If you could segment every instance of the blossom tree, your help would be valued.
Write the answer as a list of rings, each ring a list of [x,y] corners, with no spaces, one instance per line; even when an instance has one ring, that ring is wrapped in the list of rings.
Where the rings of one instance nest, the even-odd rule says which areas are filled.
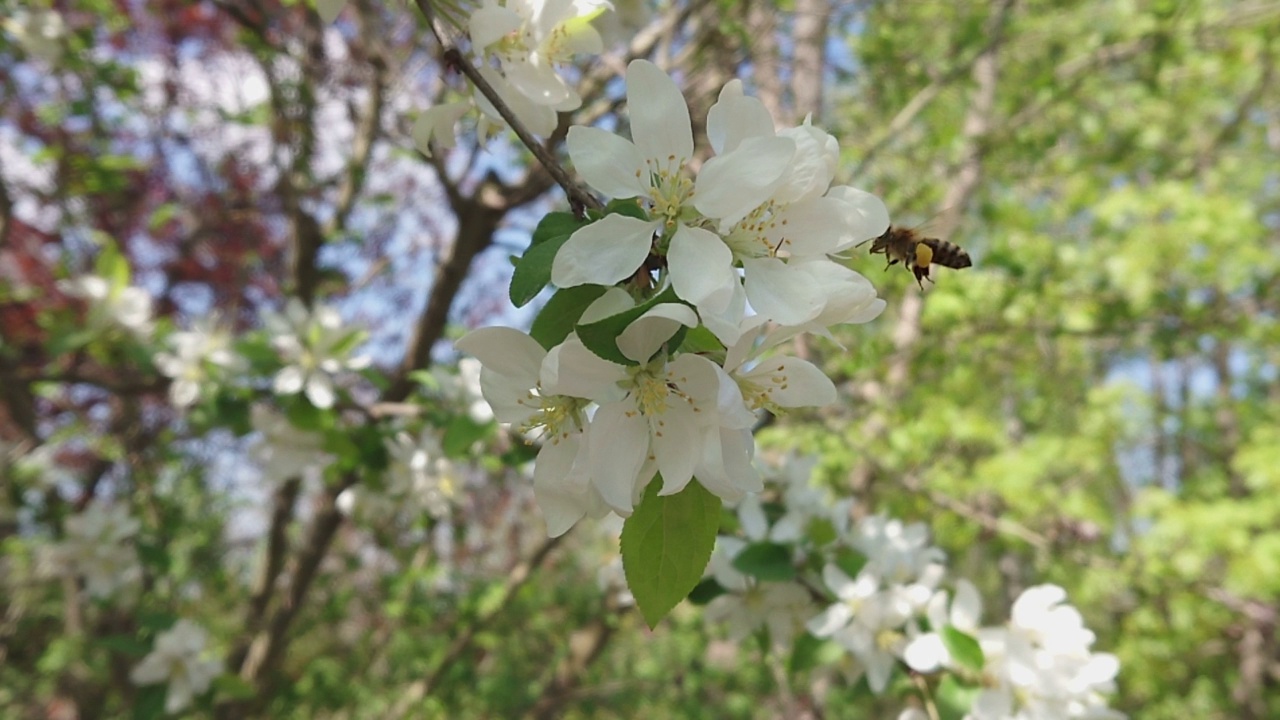
[[[1021,441],[1053,412],[1025,410],[1036,373],[1070,363],[1046,349],[1043,367],[972,381],[1023,347],[968,346],[949,333],[975,303],[1010,327],[1037,317],[1000,278],[1026,272],[1035,249],[972,250],[990,265],[917,291],[906,273],[883,274],[860,248],[900,226],[915,178],[945,174],[945,188],[920,191],[943,210],[938,236],[950,237],[965,214],[1031,212],[1048,201],[1009,177],[983,196],[984,158],[1000,149],[993,118],[1013,106],[1009,135],[1042,151],[1054,143],[1017,135],[1033,115],[1061,115],[1056,93],[996,101],[1006,34],[1025,32],[1013,55],[1033,66],[1043,11],[1002,2],[955,9],[953,46],[937,58],[911,9],[804,1],[776,16],[771,6],[535,0],[217,3],[43,3],[2,13],[0,143],[0,587],[0,715],[63,717],[605,717],[649,701],[672,717],[714,704],[734,716],[944,718],[1118,718],[1129,708],[1116,633],[1150,587],[1108,593],[1071,553],[1106,559],[1143,541],[1146,525],[1089,525],[1103,491],[1077,494],[1070,476],[992,497],[935,486],[1009,476],[1047,456],[1089,479],[1129,436],[1110,423],[1120,398],[1091,396],[1096,444]],[[1214,597],[1249,611],[1238,653],[1265,657],[1266,616],[1238,576]],[[897,109],[882,125],[852,126],[833,110],[852,101],[822,82],[830,72],[851,79],[858,102]],[[839,61],[836,37],[858,58],[895,57],[894,20],[914,31],[920,58],[953,66]],[[1265,448],[1232,463],[1239,501],[1270,478]],[[998,390],[1003,429],[942,391],[957,375],[970,377],[974,407]],[[1065,497],[1047,531],[1010,515],[1060,487]],[[959,119],[936,129],[918,120],[931,104],[971,96]],[[1236,693],[1265,717],[1264,681],[1244,661]],[[1130,209],[1103,204],[1074,215],[1122,223]],[[1149,294],[1096,281],[1109,303]],[[1114,253],[1106,272],[1137,274],[1132,254]],[[1074,333],[1092,332],[1083,304],[1070,315]],[[913,98],[896,91],[906,77],[926,83]]]

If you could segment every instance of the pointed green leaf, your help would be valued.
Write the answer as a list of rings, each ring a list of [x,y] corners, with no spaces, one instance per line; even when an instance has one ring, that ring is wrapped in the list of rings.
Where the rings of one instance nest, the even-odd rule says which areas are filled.
[[[538,295],[550,282],[553,261],[560,248],[568,239],[568,235],[553,238],[529,248],[519,260],[514,270],[509,291],[509,297],[515,306],[522,307]]]
[[[647,302],[620,313],[589,324],[577,326],[578,336],[586,347],[602,358],[623,365],[637,365],[638,363],[625,356],[617,347],[616,340],[628,325],[659,303],[680,302],[673,289],[669,287],[667,289]],[[683,334],[678,332],[673,338],[673,346],[678,346]]]
[[[572,331],[586,308],[606,291],[605,286],[593,285],[582,285],[557,291],[534,319],[529,334],[548,350],[563,342]]]
[[[689,594],[701,579],[710,559],[717,533],[721,501],[695,481],[679,493],[669,496],[658,496],[662,483],[659,476],[651,482],[640,504],[624,524],[621,539],[621,554],[628,585],[647,624],[652,628],[679,602]]]
[[[941,629],[941,636],[944,645],[955,662],[962,667],[975,673],[981,673],[985,663],[984,655],[978,642],[975,638],[949,625]]]

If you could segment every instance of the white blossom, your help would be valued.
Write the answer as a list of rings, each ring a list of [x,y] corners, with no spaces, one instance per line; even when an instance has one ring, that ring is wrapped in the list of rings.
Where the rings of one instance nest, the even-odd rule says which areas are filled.
[[[1090,651],[1096,636],[1085,627],[1080,613],[1066,602],[1066,592],[1056,585],[1041,585],[1026,589],[1014,603],[1007,626],[981,630],[979,636],[986,662],[983,675],[987,679],[968,717],[974,720],[1074,720],[1082,717],[1091,720],[1114,720],[1125,717],[1106,706],[1104,695],[1114,691],[1119,664],[1114,655]]]
[[[345,370],[358,370],[368,366],[370,358],[362,356],[351,356],[354,346],[360,342],[362,334],[357,330],[344,326],[336,309],[318,305],[310,311],[296,298],[290,300],[283,314],[268,314],[264,319],[265,326],[272,335],[272,343],[284,363],[284,367],[276,374],[273,383],[274,392],[279,395],[288,395],[302,392],[315,407],[325,409],[332,407],[336,399],[333,381],[334,376]]]
[[[100,333],[113,327],[119,327],[139,337],[145,337],[151,333],[152,297],[147,291],[139,287],[117,285],[105,278],[97,275],[83,275],[73,279],[59,281],[58,285],[66,294],[86,301],[88,313],[86,326]]]
[[[607,7],[607,3],[569,0],[485,0],[481,7],[470,13],[468,24],[473,48],[497,58],[504,78],[515,90],[535,104],[563,111],[575,110],[581,103],[579,96],[556,71],[556,65],[568,62],[576,54],[599,54],[603,49],[602,39],[588,21]]]
[[[76,576],[84,578],[86,590],[92,597],[107,598],[141,579],[142,571],[134,544],[134,538],[140,527],[138,520],[130,516],[128,508],[122,504],[113,504],[94,499],[80,513],[67,519],[65,523],[66,538],[55,548],[54,558],[63,568]]]
[[[413,125],[412,136],[416,147],[429,158],[433,152],[433,148],[446,149],[455,147],[456,143],[455,125],[459,120],[473,105],[467,101],[458,101],[434,106],[421,113]]]
[[[544,385],[542,376],[547,351],[527,334],[509,328],[494,327],[475,330],[457,341],[455,347],[476,357],[481,364],[480,387],[497,421],[510,424],[522,433],[541,441],[534,472],[534,495],[546,521],[549,536],[560,536],[584,516],[601,517],[609,511],[588,475],[586,447],[583,441],[583,432],[587,424],[587,400],[549,390]]]
[[[181,619],[168,630],[161,633],[156,638],[153,649],[130,673],[130,679],[137,685],[168,683],[165,707],[167,713],[177,713],[190,705],[193,698],[207,691],[216,677],[221,674],[222,666],[220,661],[202,657],[206,650],[207,634],[203,628],[191,620]]]
[[[188,407],[198,401],[209,383],[216,377],[211,370],[233,372],[244,370],[248,363],[231,348],[231,337],[228,331],[218,326],[217,317],[206,317],[194,322],[191,330],[174,333],[167,339],[173,350],[155,354],[154,360],[161,373],[172,378],[169,391],[170,401],[178,408]]]

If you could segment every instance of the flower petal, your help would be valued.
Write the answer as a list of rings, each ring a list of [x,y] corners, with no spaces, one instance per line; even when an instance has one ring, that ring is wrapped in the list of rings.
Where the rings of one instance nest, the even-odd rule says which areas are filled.
[[[797,325],[813,319],[822,310],[827,299],[826,293],[831,290],[815,282],[813,276],[798,265],[785,263],[777,257],[743,260],[745,278],[744,285],[748,300],[754,309],[767,318],[783,325]]]
[[[482,50],[509,33],[519,30],[522,24],[522,19],[515,11],[510,8],[487,4],[471,12],[468,24],[468,29],[472,46],[478,50]]]
[[[634,60],[628,65],[626,77],[628,112],[630,116],[632,138],[642,157],[657,161],[659,169],[674,171],[693,156],[693,135],[688,106],[679,88],[673,80],[653,63],[645,60]]]
[[[645,160],[635,145],[624,138],[599,128],[580,126],[571,126],[566,137],[566,146],[575,169],[587,184],[598,192],[613,198],[628,198],[648,193],[648,178]]]
[[[791,139],[771,136],[747,138],[735,151],[709,159],[700,169],[695,187],[694,204],[697,209],[709,217],[721,220],[722,225],[733,225],[766,200],[783,179],[785,172],[795,153],[795,144]]]
[[[618,349],[627,357],[638,362],[646,362],[678,331],[680,326],[696,327],[699,322],[697,314],[688,306],[680,303],[662,303],[652,308],[627,326],[616,340]]]
[[[575,469],[575,463],[579,458],[582,437],[580,433],[548,439],[539,452],[535,463],[534,480],[535,498],[546,522],[549,537],[556,537],[566,532],[586,514],[589,504],[589,479],[584,468]]]
[[[536,386],[546,352],[539,343],[527,334],[512,328],[496,327],[477,328],[456,341],[454,347],[458,350],[473,356],[480,361],[482,367],[496,374],[514,379],[527,390]]]
[[[635,273],[649,254],[657,224],[618,214],[611,214],[574,232],[557,253],[552,266],[552,281],[557,287],[564,288],[587,284],[612,285]]]
[[[848,186],[835,186],[828,191],[827,197],[841,201],[844,205],[846,214],[845,221],[847,234],[838,247],[837,251],[843,250],[881,235],[888,229],[890,222],[889,213],[882,200],[873,194]]]
[[[733,296],[733,285],[741,284],[739,276],[733,267],[733,253],[719,236],[709,230],[679,225],[672,239],[667,254],[672,287],[680,298],[701,307],[706,306],[712,313],[724,309]]]
[[[597,411],[587,431],[588,453],[590,476],[604,501],[622,516],[629,516],[633,509],[633,497],[639,473],[649,452],[650,436],[645,418],[628,402],[618,402],[601,406]]]
[[[723,86],[717,101],[708,112],[706,129],[709,141],[717,156],[735,150],[748,137],[774,135],[774,122],[766,107],[759,99],[744,95],[742,80],[735,79]]]

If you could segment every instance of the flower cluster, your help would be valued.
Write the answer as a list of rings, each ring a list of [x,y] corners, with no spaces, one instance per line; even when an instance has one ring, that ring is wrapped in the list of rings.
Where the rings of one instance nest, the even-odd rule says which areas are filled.
[[[132,540],[140,528],[138,520],[130,516],[127,506],[94,500],[80,513],[67,519],[65,525],[66,539],[55,548],[54,560],[63,569],[78,577],[83,577],[88,595],[98,598],[107,598],[141,579],[142,569]]]
[[[1010,621],[1002,627],[980,629],[978,635],[986,661],[983,671],[984,686],[966,720],[1068,720],[1078,718],[1094,720],[1121,720],[1124,715],[1107,707],[1104,694],[1113,693],[1120,663],[1114,655],[1091,651],[1096,635],[1085,627],[1079,611],[1067,604],[1065,590],[1055,585],[1041,585],[1026,589],[1012,605]]]
[[[137,685],[168,683],[165,706],[166,713],[176,713],[189,706],[193,698],[207,691],[214,680],[222,671],[221,662],[203,657],[207,643],[207,633],[201,626],[191,620],[181,619],[168,630],[158,635],[152,651],[130,672],[130,679]]]
[[[834,385],[814,364],[772,352],[780,342],[802,331],[826,332],[831,324],[870,321],[885,307],[867,280],[829,256],[884,231],[889,220],[881,202],[853,188],[830,187],[839,151],[833,138],[808,124],[778,133],[760,101],[743,95],[740,82],[729,83],[707,119],[715,156],[692,177],[693,139],[688,110],[675,83],[652,63],[634,60],[628,68],[627,87],[633,142],[596,128],[571,127],[567,146],[578,170],[595,189],[629,204],[628,210],[608,214],[564,236],[550,268],[550,281],[562,289],[596,286],[573,331],[549,341],[506,328],[482,328],[461,339],[456,346],[481,361],[481,388],[497,419],[543,441],[535,469],[535,491],[552,536],[564,532],[583,516],[630,515],[651,479],[662,478],[661,495],[677,494],[693,480],[726,501],[734,502],[762,487],[752,463],[757,412],[826,405],[836,398]]]
[[[1065,603],[1065,591],[1050,584],[1027,589],[1014,603],[1009,622],[999,627],[981,627],[981,599],[976,586],[962,578],[953,581],[954,594],[942,587],[946,558],[940,549],[931,545],[926,527],[874,514],[850,524],[850,503],[835,509],[826,494],[808,485],[810,463],[788,457],[780,472],[768,472],[767,504],[750,497],[736,506],[741,536],[720,535],[708,573],[718,594],[706,607],[705,620],[724,627],[735,641],[763,631],[775,650],[786,650],[802,630],[840,646],[848,655],[843,668],[851,682],[863,677],[877,695],[886,691],[895,672],[904,666],[917,673],[953,672],[961,682],[975,683],[975,700],[966,720],[1094,719],[1116,720],[1125,716],[1107,707],[1105,695],[1112,692],[1119,667],[1115,656],[1090,651],[1095,635],[1085,627],[1080,613]],[[822,608],[814,599],[820,590],[834,601]],[[900,720],[928,717],[915,709],[903,712]]]
[[[533,134],[549,136],[557,126],[557,113],[571,111],[580,107],[581,99],[570,83],[561,76],[556,67],[570,61],[575,55],[598,54],[603,51],[603,40],[590,21],[611,7],[605,0],[483,0],[481,6],[469,13],[467,28],[473,50],[480,60],[478,71],[523,125]],[[453,125],[475,105],[482,113],[480,132],[482,137],[506,123],[492,102],[477,90],[471,99],[436,105],[419,115],[413,131],[416,146],[429,155],[433,145],[447,149],[455,144]]]

